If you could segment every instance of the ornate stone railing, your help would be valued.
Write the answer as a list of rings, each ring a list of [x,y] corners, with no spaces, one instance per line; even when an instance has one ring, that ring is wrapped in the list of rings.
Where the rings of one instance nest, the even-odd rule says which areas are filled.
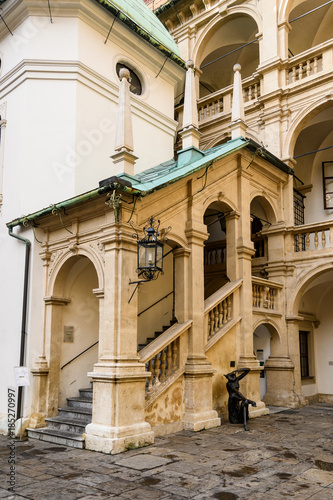
[[[253,308],[258,309],[267,309],[273,311],[279,311],[279,292],[283,286],[282,284],[259,278],[255,277],[252,277],[252,300]]]
[[[329,222],[310,224],[298,226],[295,226],[293,230],[294,240],[294,252],[304,252],[320,250],[327,248],[331,248],[333,239],[333,225],[332,221],[327,221]]]
[[[233,87],[231,85],[208,95],[198,100],[198,118],[199,122],[209,119],[212,119],[222,114],[231,112],[232,94]],[[260,97],[261,91],[260,79],[252,76],[243,80],[243,94],[245,103],[252,102]]]
[[[242,280],[238,280],[238,281],[226,284],[219,290],[205,300],[205,328],[206,342],[207,342],[229,323],[233,320],[235,315],[234,298],[235,293],[242,284]]]
[[[218,264],[222,264],[226,262],[226,240],[206,244],[204,248],[204,265],[209,266]]]
[[[192,324],[192,319],[182,324],[177,323],[173,325],[155,340],[142,349],[139,353],[141,362],[145,363],[147,372],[150,372],[147,376],[146,392],[149,394],[160,386],[162,382],[166,381],[170,377],[180,368],[180,336],[187,332]]]
[[[323,70],[323,54],[319,54],[312,57],[309,57],[300,61],[295,60],[291,61],[289,66],[286,72],[286,77],[287,79],[286,84],[288,85],[304,79],[312,75],[315,75]]]

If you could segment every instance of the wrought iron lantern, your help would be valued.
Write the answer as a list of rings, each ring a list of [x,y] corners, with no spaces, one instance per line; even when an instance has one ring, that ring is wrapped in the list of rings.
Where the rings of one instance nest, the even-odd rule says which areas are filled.
[[[149,217],[149,227],[144,227],[143,230],[145,234],[143,238],[139,240],[139,235],[137,232],[132,236],[137,238],[137,270],[138,276],[144,278],[139,281],[129,282],[132,283],[138,283],[156,280],[160,273],[163,273],[163,254],[166,232],[162,240],[158,239],[160,235],[159,231],[160,221],[159,219],[156,224],[154,217]]]

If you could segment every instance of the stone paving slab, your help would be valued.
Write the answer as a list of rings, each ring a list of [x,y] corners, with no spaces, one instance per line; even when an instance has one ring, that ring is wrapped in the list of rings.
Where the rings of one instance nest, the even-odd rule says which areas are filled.
[[[116,498],[122,500],[180,500],[184,499],[203,500],[209,499],[226,500],[283,500],[290,498],[297,500],[333,500],[333,405],[311,405],[297,410],[282,411],[250,421],[250,432],[245,432],[242,426],[223,422],[222,426],[197,433],[186,431],[156,439],[154,445],[113,456],[85,450],[79,450],[31,439],[15,443],[15,492],[8,491],[9,463],[8,437],[0,436],[0,499],[13,500],[84,500]]]

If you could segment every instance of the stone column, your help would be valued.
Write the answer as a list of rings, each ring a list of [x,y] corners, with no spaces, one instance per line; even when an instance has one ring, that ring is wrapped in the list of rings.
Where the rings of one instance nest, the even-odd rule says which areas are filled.
[[[294,365],[293,382],[293,390],[294,406],[298,406],[301,404],[305,404],[305,398],[302,394],[301,378],[300,359],[299,334],[299,321],[303,319],[303,318],[296,316],[292,317],[286,317],[287,327],[287,331],[288,345],[289,355]]]
[[[41,342],[42,345],[41,352],[31,371],[33,375],[33,393],[30,418],[29,427],[34,428],[45,427],[45,418],[47,415],[47,383],[49,372],[49,366],[46,357],[45,347],[46,339],[46,315],[47,305],[45,302],[44,309],[43,326]],[[47,243],[42,245],[43,250],[40,255],[43,262],[44,274],[44,289],[46,294],[48,283],[48,278],[49,266],[51,254],[48,250],[48,246]]]
[[[253,242],[251,240],[251,228],[250,205],[251,183],[252,174],[247,169],[248,161],[239,154],[238,161],[238,205],[240,208],[240,217],[238,220],[238,237],[236,250],[238,260],[239,278],[243,278],[243,282],[240,292],[240,301],[242,320],[240,326],[240,332],[236,342],[236,350],[238,357],[237,369],[250,368],[250,372],[241,382],[241,392],[248,398],[257,402],[257,407],[249,411],[251,417],[267,414],[269,411],[260,399],[260,364],[253,352],[253,321],[252,274],[252,257],[255,253]]]
[[[130,226],[114,222],[105,229],[101,242],[105,249],[105,272],[104,311],[101,318],[99,337],[99,359],[90,375],[93,381],[93,412],[92,423],[86,427],[86,448],[92,450],[114,454],[153,443],[154,437],[150,424],[146,423],[144,413],[146,373],[144,364],[140,363],[137,351],[137,294],[129,301],[135,285],[130,285],[129,281],[136,278],[136,272],[137,246],[136,241],[132,238],[133,230]]]
[[[234,211],[225,216],[226,224],[226,271],[228,278],[232,281],[236,281],[239,277],[238,259],[236,254],[235,249],[237,245],[237,237],[238,239],[237,230],[237,222],[240,216],[239,212]]]
[[[220,420],[218,417],[217,412],[213,410],[212,389],[212,376],[214,371],[205,354],[204,304],[204,274],[203,251],[204,242],[208,237],[206,226],[203,224],[188,221],[187,226],[186,233],[191,251],[191,255],[189,261],[189,312],[193,322],[189,336],[189,354],[185,368],[185,411],[183,419],[185,428],[197,431],[214,427],[220,425]]]
[[[175,316],[177,319],[178,323],[183,323],[189,319],[189,308],[188,285],[188,267],[189,269],[188,261],[191,253],[189,249],[180,248],[173,251],[174,261],[175,271],[174,269],[175,279]]]

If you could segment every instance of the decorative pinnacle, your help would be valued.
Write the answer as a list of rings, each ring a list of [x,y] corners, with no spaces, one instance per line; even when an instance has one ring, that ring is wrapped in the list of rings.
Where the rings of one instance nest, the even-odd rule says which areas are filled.
[[[193,60],[188,60],[186,63],[186,68],[188,69],[192,69],[194,68],[194,64]]]
[[[123,67],[123,68],[120,69],[119,74],[119,78],[121,82],[124,77],[128,82],[130,79],[130,73],[128,69]]]
[[[236,63],[233,67],[233,71],[236,72],[238,71],[239,73],[241,70],[241,65],[237,63],[237,65]]]

